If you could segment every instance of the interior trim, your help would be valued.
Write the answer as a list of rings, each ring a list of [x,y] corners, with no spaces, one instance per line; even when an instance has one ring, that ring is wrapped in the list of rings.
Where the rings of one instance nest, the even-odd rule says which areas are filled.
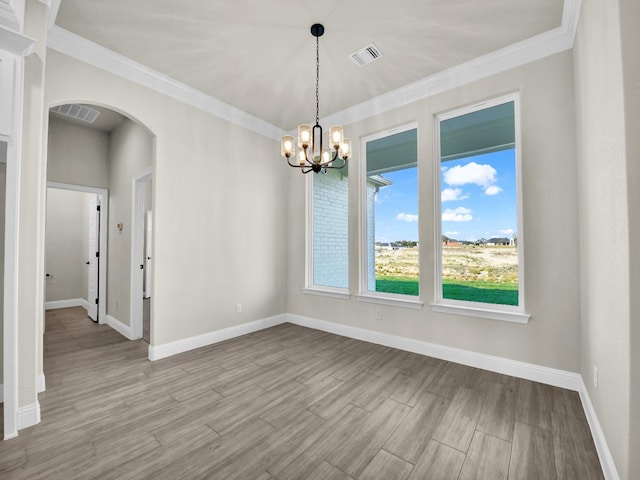
[[[286,322],[287,315],[283,314],[271,317],[233,326],[191,337],[159,345],[149,345],[149,360],[154,361],[188,351],[217,343],[278,325]]]
[[[580,388],[579,393],[585,413],[603,471],[604,475],[607,480],[619,480],[620,477],[618,473],[610,451],[607,444],[605,436],[598,419],[583,378],[580,376]]]
[[[131,328],[130,326],[125,324],[111,315],[107,314],[105,323],[129,340],[133,340]]]
[[[44,305],[45,310],[50,310],[63,308],[76,307],[80,306],[88,310],[89,306],[87,300],[80,298],[75,298],[77,299],[72,299],[52,301],[46,301]]]
[[[33,426],[40,423],[41,417],[40,408],[40,404],[37,402],[33,404],[23,407],[18,408],[17,417],[17,429],[20,430]],[[5,439],[13,437],[6,437],[5,435]]]

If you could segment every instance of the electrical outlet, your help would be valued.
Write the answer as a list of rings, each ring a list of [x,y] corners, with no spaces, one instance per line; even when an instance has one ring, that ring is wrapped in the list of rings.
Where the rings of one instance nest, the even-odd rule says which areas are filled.
[[[595,389],[597,390],[598,388],[598,370],[596,366],[594,366],[593,373],[593,384]]]
[[[376,308],[375,311],[375,316],[376,320],[381,320],[382,318],[382,313],[381,308]]]
[[[236,313],[238,314],[242,312],[242,305],[241,303],[237,303],[236,306]]]

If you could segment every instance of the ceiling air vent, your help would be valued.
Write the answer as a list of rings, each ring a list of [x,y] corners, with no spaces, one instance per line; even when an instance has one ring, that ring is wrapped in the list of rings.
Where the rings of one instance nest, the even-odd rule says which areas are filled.
[[[382,57],[383,55],[381,51],[372,43],[368,45],[350,55],[350,58],[359,66],[363,66],[368,64]]]
[[[51,111],[67,117],[73,118],[91,124],[97,119],[100,114],[100,111],[78,104],[66,104],[52,108]]]

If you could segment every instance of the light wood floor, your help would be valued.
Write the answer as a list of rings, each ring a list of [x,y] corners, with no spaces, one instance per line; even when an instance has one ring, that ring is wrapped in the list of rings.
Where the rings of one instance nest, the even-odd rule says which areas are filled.
[[[40,395],[43,422],[21,432],[18,438],[0,443],[0,478],[5,479],[229,479],[255,480],[420,479],[587,479],[604,478],[577,393],[287,324],[156,362],[147,361],[147,343],[128,341],[107,326],[93,324],[81,308],[48,311],[44,344],[47,391]]]

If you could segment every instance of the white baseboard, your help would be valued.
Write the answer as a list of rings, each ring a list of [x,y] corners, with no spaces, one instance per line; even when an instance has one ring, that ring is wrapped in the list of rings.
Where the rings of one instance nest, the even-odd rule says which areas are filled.
[[[598,419],[587,389],[582,377],[581,378],[581,387],[579,391],[580,396],[587,420],[589,425],[605,478],[608,480],[620,480],[619,476],[605,437]]]
[[[40,374],[39,373],[36,379],[37,393],[41,393],[45,391],[46,389],[46,384],[44,372]]]
[[[75,299],[71,299],[54,301],[45,302],[45,310],[49,310],[63,308],[75,307],[79,306],[83,307],[88,310],[89,304],[86,299],[78,298]]]
[[[125,337],[130,340],[133,340],[130,326],[125,324],[119,320],[110,315],[106,315],[106,321],[105,323]]]
[[[234,326],[192,337],[156,346],[149,346],[149,359],[153,361],[220,342],[281,324],[286,322],[287,315],[283,314]]]
[[[40,406],[38,402],[34,404],[23,407],[18,408],[17,417],[17,429],[19,430],[30,427],[39,423],[41,419],[40,410]]]
[[[291,314],[287,314],[287,321],[290,323],[373,343],[416,353],[486,370],[530,380],[576,391],[580,390],[581,375],[575,373],[484,354],[403,337],[316,319]]]

